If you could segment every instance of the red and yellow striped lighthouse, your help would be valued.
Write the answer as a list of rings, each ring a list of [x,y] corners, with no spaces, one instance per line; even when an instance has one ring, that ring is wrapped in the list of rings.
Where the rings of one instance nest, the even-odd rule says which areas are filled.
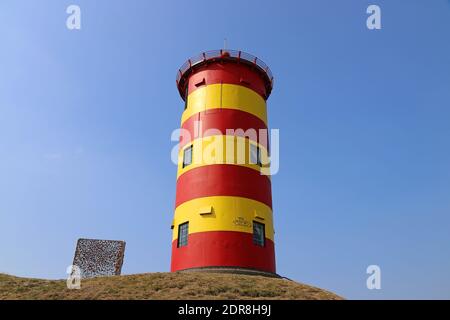
[[[187,61],[178,72],[177,79],[178,90],[185,103],[181,123],[181,134],[179,148],[175,211],[173,225],[171,272],[193,269],[218,269],[248,272],[261,272],[275,274],[274,234],[272,208],[271,179],[268,173],[269,153],[266,101],[272,91],[273,79],[270,69],[258,58],[240,51],[220,50],[203,53]]]

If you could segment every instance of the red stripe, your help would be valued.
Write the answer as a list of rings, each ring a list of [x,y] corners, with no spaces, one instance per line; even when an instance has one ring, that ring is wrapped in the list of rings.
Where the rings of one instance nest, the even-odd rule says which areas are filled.
[[[247,233],[228,231],[215,231],[211,232],[202,232],[189,234],[187,246],[177,248],[177,240],[172,241],[172,253],[171,272],[190,268],[224,266],[233,267],[250,268],[275,273],[275,262],[274,243],[269,239],[265,238],[265,247],[254,245],[251,233]]]
[[[220,134],[225,135],[227,129],[237,130],[241,128],[244,132],[252,128],[256,134],[256,139],[252,137],[248,137],[252,140],[261,144],[267,149],[268,141],[268,133],[266,124],[259,118],[250,113],[239,110],[218,108],[194,114],[183,123],[182,128],[190,134],[186,136],[180,135],[180,148],[197,138]],[[244,136],[241,134],[236,134],[236,136]]]
[[[188,95],[198,88],[204,85],[216,84],[221,83],[241,85],[251,89],[259,94],[266,100],[267,93],[266,91],[265,80],[261,77],[259,73],[246,64],[241,64],[234,62],[213,62],[200,67],[198,70],[196,69],[194,74],[189,77],[188,90]]]
[[[177,181],[176,200],[176,207],[187,201],[197,198],[212,196],[231,196],[244,197],[264,203],[271,208],[272,207],[271,186],[271,182],[267,175],[261,175],[258,171],[244,166],[225,164],[216,164],[212,165],[207,165],[189,170],[179,176]]]

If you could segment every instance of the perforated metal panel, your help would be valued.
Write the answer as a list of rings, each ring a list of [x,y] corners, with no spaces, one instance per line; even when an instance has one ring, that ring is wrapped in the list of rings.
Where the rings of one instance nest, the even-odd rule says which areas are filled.
[[[82,278],[89,278],[101,276],[105,276],[120,275],[123,263],[125,247],[125,242],[123,241],[108,240],[88,239],[78,239],[74,259],[72,264],[80,268]]]

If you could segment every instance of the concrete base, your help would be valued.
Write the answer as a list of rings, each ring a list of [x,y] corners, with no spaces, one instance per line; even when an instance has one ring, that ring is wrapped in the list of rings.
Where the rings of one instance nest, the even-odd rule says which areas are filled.
[[[267,272],[259,270],[237,267],[224,267],[218,266],[216,267],[210,267],[192,268],[181,270],[177,272],[201,272],[218,273],[239,274],[252,275],[269,277],[276,278],[285,278],[275,273]]]

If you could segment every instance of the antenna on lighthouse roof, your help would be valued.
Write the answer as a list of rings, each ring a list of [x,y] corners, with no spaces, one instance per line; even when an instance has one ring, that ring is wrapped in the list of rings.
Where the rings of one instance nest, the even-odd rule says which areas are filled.
[[[224,43],[223,48],[225,52],[227,49],[227,38],[224,38]]]

